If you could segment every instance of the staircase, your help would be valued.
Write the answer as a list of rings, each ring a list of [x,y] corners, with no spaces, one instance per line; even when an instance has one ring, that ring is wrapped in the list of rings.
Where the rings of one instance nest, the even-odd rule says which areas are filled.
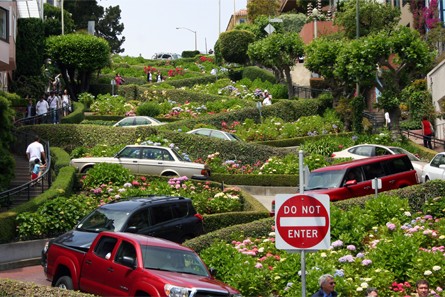
[[[385,120],[384,113],[382,112],[376,112],[364,111],[363,113],[363,117],[367,118],[372,124],[373,125],[373,129],[380,128],[385,126]]]
[[[4,197],[0,197],[0,211],[5,211],[11,208],[15,207],[19,205],[27,202],[31,199],[41,194],[48,189],[48,181],[45,179],[41,179],[41,183],[34,185],[30,180],[29,167],[28,160],[23,156],[13,155],[16,163],[15,174],[15,178],[11,182],[9,189],[17,189],[12,192],[10,196]]]

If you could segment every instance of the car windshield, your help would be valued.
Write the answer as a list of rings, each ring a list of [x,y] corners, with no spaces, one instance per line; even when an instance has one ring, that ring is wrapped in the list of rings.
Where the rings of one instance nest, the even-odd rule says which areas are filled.
[[[227,133],[227,136],[231,139],[229,140],[235,141],[233,140],[237,141],[241,141],[241,139],[237,136],[236,135],[231,133]]]
[[[406,154],[410,160],[411,161],[420,161],[420,159],[418,158],[413,154],[409,152],[404,149],[397,147],[390,147],[391,151],[392,151],[397,154]]]
[[[76,230],[83,231],[91,232],[112,231],[121,231],[123,226],[131,213],[120,210],[112,210],[104,208],[99,208],[94,211],[86,217],[77,225]]]
[[[345,171],[346,170],[328,170],[330,171],[314,172],[310,172],[308,184],[305,189],[306,190],[326,189],[329,188],[336,188],[340,187]]]
[[[181,273],[191,274],[208,277],[210,276],[206,267],[199,257],[195,253],[184,250],[170,249],[170,248],[141,245],[144,267],[146,269],[150,269],[167,271]]]
[[[188,162],[192,162],[190,158],[187,154],[183,153],[182,154],[177,151],[176,149],[172,149],[173,152],[177,158],[181,161]]]

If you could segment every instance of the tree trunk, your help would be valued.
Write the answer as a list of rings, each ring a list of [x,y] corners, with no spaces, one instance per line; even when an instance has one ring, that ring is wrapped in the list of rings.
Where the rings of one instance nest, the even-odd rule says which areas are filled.
[[[287,84],[288,92],[288,99],[290,99],[294,98],[294,90],[293,85],[290,68],[289,67],[285,67],[284,70],[285,75]]]

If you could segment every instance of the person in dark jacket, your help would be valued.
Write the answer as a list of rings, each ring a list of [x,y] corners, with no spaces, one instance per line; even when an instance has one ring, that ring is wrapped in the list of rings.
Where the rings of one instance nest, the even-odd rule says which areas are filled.
[[[334,290],[335,286],[335,281],[333,276],[329,274],[323,274],[319,279],[320,290],[319,291],[312,295],[312,297],[336,297],[338,293]]]

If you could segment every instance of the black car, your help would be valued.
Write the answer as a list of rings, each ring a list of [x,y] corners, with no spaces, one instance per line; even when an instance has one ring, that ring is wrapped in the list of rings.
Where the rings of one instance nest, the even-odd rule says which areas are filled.
[[[50,241],[49,244],[55,243],[79,249],[87,250],[99,232],[104,231],[126,232],[147,235],[162,238],[179,243],[181,243],[188,239],[198,236],[204,233],[203,222],[203,218],[193,207],[191,199],[182,197],[168,196],[153,196],[133,198],[129,200],[114,202],[100,206],[80,221],[74,229]],[[46,267],[46,257],[47,245],[42,252],[42,265]]]

